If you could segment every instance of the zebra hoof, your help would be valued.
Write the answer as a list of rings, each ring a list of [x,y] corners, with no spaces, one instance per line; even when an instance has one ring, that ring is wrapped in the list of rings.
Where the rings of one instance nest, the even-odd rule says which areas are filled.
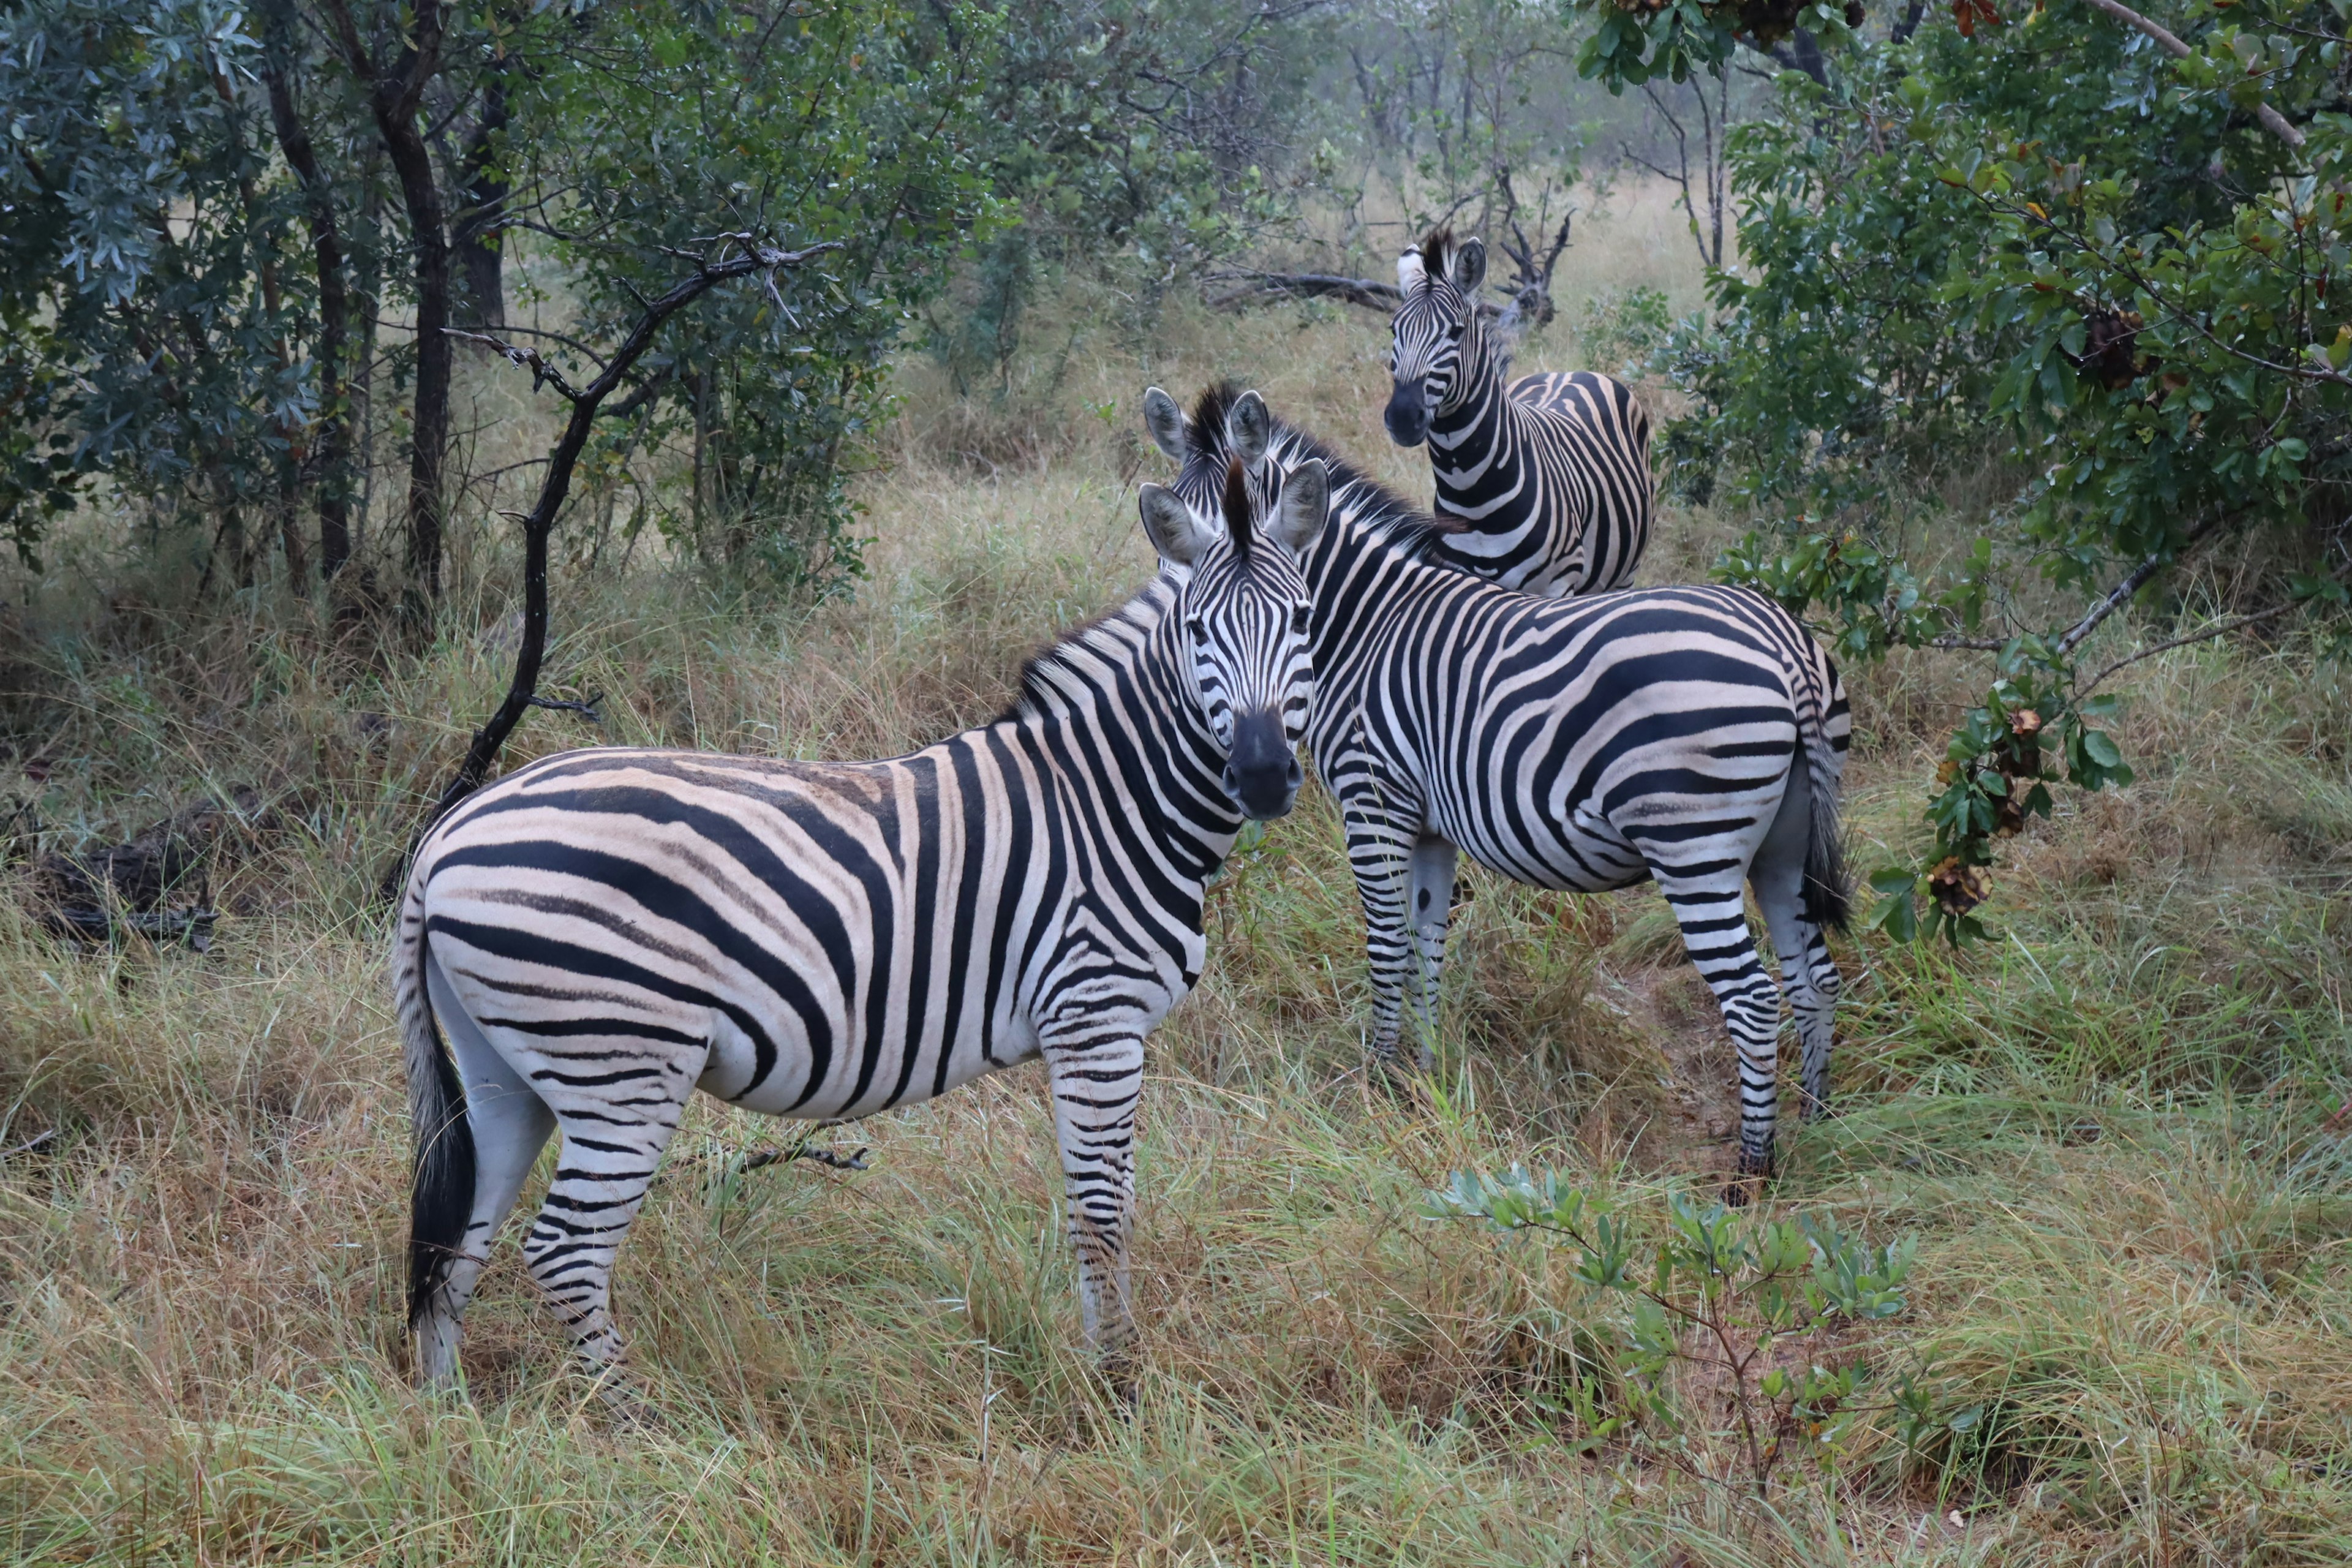
[[[632,1430],[655,1431],[666,1426],[659,1409],[649,1400],[634,1377],[618,1367],[609,1367],[593,1373],[593,1393],[606,1415],[617,1427]]]
[[[1113,1410],[1122,1419],[1132,1419],[1139,1403],[1139,1383],[1132,1356],[1121,1355],[1103,1360],[1100,1369],[1110,1395]]]
[[[1390,1100],[1406,1109],[1417,1111],[1426,1108],[1427,1100],[1425,1078],[1401,1057],[1374,1056],[1371,1059],[1367,1077],[1370,1083],[1385,1093]]]
[[[1734,1208],[1744,1207],[1751,1201],[1760,1198],[1774,1172],[1773,1153],[1769,1149],[1759,1154],[1742,1151],[1736,1172],[1726,1181],[1723,1196],[1726,1206]]]

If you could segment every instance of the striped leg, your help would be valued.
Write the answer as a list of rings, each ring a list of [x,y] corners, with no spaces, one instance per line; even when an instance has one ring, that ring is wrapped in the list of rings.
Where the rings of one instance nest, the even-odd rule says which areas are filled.
[[[588,1371],[604,1379],[607,1395],[625,1408],[635,1405],[624,1375],[625,1345],[611,1319],[609,1293],[614,1257],[643,1203],[664,1150],[676,1131],[698,1067],[663,1058],[674,1051],[650,1046],[644,1066],[582,1075],[548,1069],[534,1072],[553,1108],[562,1138],[559,1168],[523,1247],[531,1276],[564,1325]],[[562,1080],[576,1076],[619,1082],[567,1085]]]
[[[1769,1178],[1772,1172],[1777,1105],[1777,1043],[1781,1014],[1780,991],[1764,970],[1745,910],[1743,885],[1736,868],[1685,879],[1662,868],[1653,873],[1677,919],[1691,962],[1713,992],[1738,1055],[1741,1106],[1739,1171],[1743,1176]],[[1744,1199],[1744,1191],[1735,1184],[1734,1196]]]
[[[1402,1068],[1407,999],[1411,999],[1415,1063],[1424,1072],[1433,1065],[1437,990],[1453,889],[1454,852],[1452,845],[1422,836],[1418,820],[1406,820],[1379,802],[1358,797],[1347,800],[1343,811],[1349,856],[1364,913],[1373,1012],[1370,1047],[1375,1065],[1389,1071]]]
[[[446,1283],[416,1327],[420,1380],[426,1387],[446,1387],[455,1383],[460,1322],[488,1258],[490,1247],[556,1122],[545,1103],[511,1064],[498,1053],[451,993],[437,960],[427,957],[425,977],[434,1013],[447,1040],[466,1089],[467,1129],[475,1148],[476,1182],[471,1214],[459,1256],[453,1261]]]
[[[1750,880],[1775,947],[1781,980],[1802,1049],[1801,1112],[1809,1118],[1827,1113],[1830,1096],[1830,1069],[1834,1013],[1842,984],[1821,926],[1808,917],[1803,898],[1806,858],[1813,828],[1808,777],[1801,769],[1793,771],[1785,799],[1750,868]]]
[[[1143,1043],[1139,1034],[1124,1033],[1044,1042],[1066,1194],[1069,1237],[1077,1259],[1084,1333],[1101,1359],[1104,1371],[1122,1397],[1134,1398],[1133,1328],[1128,1254],[1135,1208],[1134,1133],[1144,1065]]]

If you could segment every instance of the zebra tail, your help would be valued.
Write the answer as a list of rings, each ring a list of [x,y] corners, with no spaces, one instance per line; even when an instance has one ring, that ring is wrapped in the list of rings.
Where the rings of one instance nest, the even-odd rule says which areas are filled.
[[[413,1329],[422,1321],[459,1253],[471,1215],[476,1182],[476,1151],[467,1113],[464,1085],[434,1015],[426,983],[427,943],[424,912],[424,878],[421,865],[413,870],[403,909],[395,958],[395,1000],[402,1034],[412,1121],[413,1159],[408,1319]]]
[[[1822,658],[1818,668],[1827,679],[1820,687],[1805,681],[1806,696],[1800,708],[1799,721],[1808,774],[1811,816],[1802,894],[1805,917],[1816,926],[1843,932],[1848,928],[1852,888],[1845,861],[1841,809],[1843,755],[1828,731],[1830,713],[1843,705],[1842,683],[1833,664]]]

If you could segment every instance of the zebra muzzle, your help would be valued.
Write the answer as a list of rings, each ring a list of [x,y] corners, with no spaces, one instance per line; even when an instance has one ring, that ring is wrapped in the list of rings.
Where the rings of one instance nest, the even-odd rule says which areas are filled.
[[[1423,384],[1416,380],[1412,382],[1396,381],[1383,416],[1385,426],[1393,442],[1404,447],[1418,446],[1426,437],[1429,416]]]
[[[1303,771],[1277,715],[1266,710],[1242,715],[1235,721],[1233,745],[1221,780],[1229,797],[1253,820],[1269,820],[1287,814],[1303,782]]]

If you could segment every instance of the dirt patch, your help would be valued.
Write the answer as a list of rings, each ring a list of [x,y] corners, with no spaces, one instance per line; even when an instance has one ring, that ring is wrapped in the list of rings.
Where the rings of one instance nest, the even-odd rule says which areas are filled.
[[[1687,963],[1668,967],[1602,968],[1598,991],[1624,1011],[1629,1025],[1657,1047],[1667,1076],[1660,1110],[1632,1142],[1632,1158],[1640,1168],[1654,1173],[1693,1173],[1727,1181],[1737,1172],[1738,1118],[1737,1057],[1711,993]]]

